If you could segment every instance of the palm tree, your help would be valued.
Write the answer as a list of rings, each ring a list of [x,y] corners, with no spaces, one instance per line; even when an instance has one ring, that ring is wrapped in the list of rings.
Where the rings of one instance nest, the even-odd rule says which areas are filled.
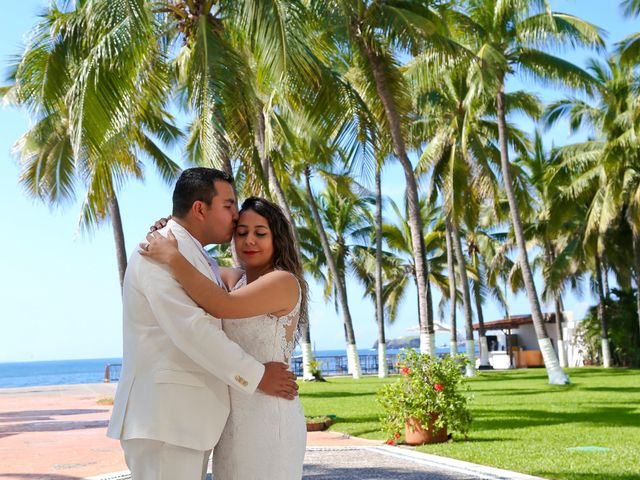
[[[441,216],[441,209],[427,204],[426,199],[420,199],[420,211],[423,224],[427,226],[428,230],[424,237],[425,247],[428,253],[429,273],[428,286],[435,285],[444,299],[448,296],[449,286],[446,275],[444,274],[446,262],[446,249],[444,245],[444,222],[440,222]],[[407,276],[411,278],[417,288],[416,268],[415,268],[412,245],[412,236],[407,213],[408,207],[405,199],[405,210],[401,210],[393,200],[388,200],[394,215],[393,222],[384,223],[382,228],[383,237],[391,252],[400,259],[403,259],[401,266]],[[405,290],[408,286],[408,282],[403,282],[393,296],[394,301],[399,301],[405,296]],[[398,306],[391,307],[395,310]]]
[[[492,270],[490,259],[495,257],[495,252],[499,249],[498,245],[502,245],[505,235],[485,230],[479,221],[477,227],[474,231],[468,231],[466,235],[466,241],[470,263],[470,268],[476,276],[471,281],[473,294],[478,320],[478,328],[480,363],[480,368],[490,368],[488,345],[484,323],[483,304],[490,294],[496,302],[505,307],[506,303],[501,290],[495,282],[496,276]],[[488,226],[493,230],[497,226],[493,222]],[[490,278],[493,273],[493,282],[492,286]]]
[[[576,145],[564,147],[561,151],[565,161],[576,177],[567,194],[576,199],[588,191],[592,196],[586,221],[584,242],[596,241],[595,252],[598,258],[595,269],[597,278],[603,278],[601,261],[605,251],[604,243],[607,232],[623,217],[632,233],[633,268],[636,286],[640,285],[640,160],[638,153],[637,129],[634,119],[636,112],[635,104],[640,89],[632,68],[620,62],[618,57],[613,56],[605,63],[593,59],[589,64],[589,68],[598,82],[594,105],[583,100],[574,98],[562,100],[550,105],[545,117],[547,124],[551,125],[560,118],[567,116],[573,129],[583,125],[600,133],[598,138]],[[603,347],[607,344],[603,331]],[[640,314],[640,301],[636,307]]]
[[[366,178],[366,171],[372,162],[368,157],[375,157],[375,172],[374,177],[376,204],[374,240],[376,245],[375,250],[375,274],[371,277],[374,281],[371,285],[376,314],[376,321],[378,329],[378,374],[380,378],[387,377],[386,344],[384,322],[385,324],[385,298],[392,297],[383,284],[382,182],[381,178],[384,162],[390,153],[389,139],[384,136],[378,125],[382,120],[383,114],[383,108],[377,95],[368,80],[366,73],[354,63],[353,56],[347,51],[334,56],[332,66],[341,76],[344,82],[352,86],[354,92],[357,92],[358,100],[356,109],[347,118],[345,131],[358,126],[360,142],[348,148],[352,151],[351,160],[355,163],[360,156],[359,162],[363,171],[362,177]],[[369,277],[368,263],[365,261],[359,265],[359,278],[363,284],[368,285]],[[344,135],[339,134],[335,136],[339,143],[354,143],[345,141]],[[404,279],[397,275],[394,280],[404,283]]]
[[[164,108],[168,90],[167,66],[163,63],[163,47],[157,36],[159,29],[153,13],[142,0],[126,0],[121,2],[79,2],[75,10],[62,11],[54,3],[33,31],[31,41],[12,67],[10,78],[13,83],[0,91],[6,101],[28,109],[36,124],[15,143],[22,163],[21,181],[29,193],[51,204],[62,204],[74,197],[79,186],[86,190],[79,224],[84,229],[91,229],[109,216],[113,225],[121,286],[126,268],[126,253],[117,193],[128,177],[144,178],[141,156],[153,162],[165,180],[172,181],[180,169],[158,146],[154,137],[166,145],[175,142],[181,134]]]
[[[352,52],[354,61],[375,89],[383,108],[384,115],[381,127],[389,137],[396,157],[402,165],[406,181],[408,209],[419,301],[419,321],[421,329],[421,350],[435,355],[432,307],[430,303],[427,281],[429,275],[423,238],[423,226],[420,216],[418,188],[412,165],[407,153],[407,144],[404,131],[406,127],[410,104],[407,87],[400,73],[399,51],[411,52],[428,44],[428,48],[450,51],[454,43],[448,38],[446,21],[436,7],[446,10],[448,6],[441,6],[436,2],[408,2],[400,3],[389,0],[370,2],[363,0],[341,0],[333,2],[325,2],[327,9],[324,13],[328,25],[327,30],[331,29],[340,45]]]
[[[375,303],[376,321],[378,329],[378,362],[379,370],[378,374],[379,378],[386,378],[388,374],[384,322],[383,297],[382,258],[382,189],[381,179],[382,167],[382,162],[378,161],[376,166],[375,179],[375,199],[376,203],[375,220],[375,250],[376,254],[375,271]]]
[[[382,314],[376,313],[376,322],[378,326],[378,377],[383,378],[388,375],[388,369],[386,353],[386,340],[384,322],[392,323],[396,321],[399,306],[405,299],[409,282],[412,275],[411,267],[402,258],[389,251],[380,251],[376,248],[366,245],[354,245],[353,254],[350,259],[351,266],[356,277],[365,288],[365,295],[371,298],[377,309],[382,308]],[[376,279],[379,271],[380,277],[378,288]],[[379,293],[375,292],[379,287]],[[380,347],[381,342],[384,346]]]
[[[530,240],[539,246],[542,253],[532,264],[541,264],[544,283],[543,297],[554,304],[556,320],[557,352],[561,368],[567,366],[562,327],[562,294],[567,282],[566,272],[559,271],[556,262],[559,252],[564,249],[570,236],[575,230],[575,217],[580,212],[576,202],[562,195],[562,189],[572,182],[571,173],[562,163],[562,158],[555,149],[546,153],[540,131],[535,131],[532,153],[516,158],[515,165],[525,171],[527,180],[532,192],[531,198],[533,207],[525,229]]]
[[[314,194],[311,184],[311,172],[308,165],[305,170],[305,177],[306,197],[311,215],[311,219],[318,235],[325,261],[328,267],[328,273],[325,284],[325,295],[329,296],[333,293],[334,297],[342,312],[347,350],[348,368],[349,373],[356,379],[361,378],[361,373],[359,357],[348,299],[346,281],[346,273],[350,251],[347,241],[349,237],[356,236],[364,237],[364,220],[371,220],[371,216],[365,207],[365,203],[372,203],[370,199],[360,197],[350,189],[352,182],[348,176],[341,175],[337,178],[331,175],[326,176],[327,190],[318,197]]]
[[[632,65],[640,63],[640,32],[638,32],[628,36],[618,44],[618,54],[620,55],[621,61]],[[622,0],[621,7],[624,15],[628,17],[635,17],[640,15],[640,0]]]
[[[498,194],[498,181],[494,173],[498,152],[492,144],[497,139],[495,123],[485,116],[491,112],[490,98],[469,86],[469,62],[462,62],[457,66],[444,70],[433,63],[433,58],[417,58],[408,68],[408,76],[415,91],[413,96],[418,99],[415,135],[421,135],[430,140],[419,161],[416,170],[419,178],[429,175],[430,197],[433,203],[440,197],[445,211],[446,231],[450,234],[451,248],[458,266],[466,331],[466,350],[469,361],[467,375],[474,376],[475,352],[471,299],[466,259],[463,250],[459,225],[465,220],[472,230],[477,226],[477,205],[482,202],[494,202]],[[537,99],[523,92],[516,92],[508,96],[509,110],[518,109],[534,117],[540,113]],[[520,151],[526,151],[526,143],[521,132],[511,128],[512,138],[516,139],[515,146]],[[482,356],[484,366],[488,366],[485,332],[481,329],[481,339],[485,347]],[[424,74],[424,70],[436,73],[431,77]]]
[[[551,384],[566,384],[570,379],[559,366],[557,357],[545,330],[541,309],[527,253],[520,211],[513,186],[512,167],[509,158],[505,100],[505,81],[517,69],[541,81],[588,90],[592,88],[593,80],[586,72],[572,64],[543,50],[549,47],[576,46],[604,47],[598,28],[574,16],[552,12],[546,0],[512,0],[507,2],[494,0],[471,0],[467,3],[469,16],[473,22],[472,30],[477,36],[479,61],[475,63],[475,83],[495,95],[498,125],[502,176],[518,250],[518,259],[530,306],[534,325]]]
[[[594,260],[595,262],[595,282],[597,289],[598,301],[597,314],[601,327],[601,342],[603,366],[605,368],[611,368],[612,364],[611,352],[608,333],[605,311],[605,306],[606,302],[605,291],[603,283],[603,263],[600,255],[596,252]]]
[[[640,14],[640,0],[623,0],[621,4],[624,13],[628,15],[636,15]]]
[[[450,322],[449,322],[451,331],[450,344],[450,351],[451,355],[455,355],[458,353],[457,326],[456,316],[457,312],[457,293],[455,267],[455,256],[453,250],[453,245],[452,234],[449,222],[446,222],[445,230],[446,240],[447,269],[448,273],[449,291],[450,315]]]

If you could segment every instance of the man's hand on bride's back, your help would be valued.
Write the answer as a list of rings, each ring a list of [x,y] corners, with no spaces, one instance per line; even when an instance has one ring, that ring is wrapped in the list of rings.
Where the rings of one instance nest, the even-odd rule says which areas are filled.
[[[168,217],[163,217],[158,220],[149,228],[149,232],[153,232],[162,228],[166,226],[168,222],[172,217],[170,214]]]
[[[298,386],[295,380],[296,376],[288,370],[288,365],[280,362],[269,362],[265,364],[265,371],[258,387],[264,393],[270,395],[292,400],[298,395]]]

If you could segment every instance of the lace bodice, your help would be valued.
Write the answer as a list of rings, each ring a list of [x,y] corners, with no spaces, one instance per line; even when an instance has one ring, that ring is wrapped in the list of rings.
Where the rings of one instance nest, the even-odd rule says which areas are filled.
[[[295,333],[300,315],[301,301],[301,291],[298,287],[298,300],[294,308],[286,315],[280,317],[270,314],[265,314],[238,320],[223,320],[223,329],[230,339],[242,346],[245,351],[261,362],[276,361],[288,362],[295,345]],[[231,290],[236,290],[246,285],[247,280],[245,273]]]

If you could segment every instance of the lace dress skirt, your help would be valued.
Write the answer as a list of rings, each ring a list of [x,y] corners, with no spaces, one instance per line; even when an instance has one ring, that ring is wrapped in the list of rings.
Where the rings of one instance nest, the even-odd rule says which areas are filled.
[[[299,398],[288,400],[266,395],[259,391],[249,395],[230,388],[231,410],[226,426],[214,450],[213,469],[215,480],[301,480],[306,443],[306,421]],[[222,321],[224,330],[229,337],[260,362],[279,361],[286,362],[293,350],[292,331],[298,323],[300,305],[300,297],[296,306],[287,316],[263,315],[246,319]]]
[[[231,397],[232,410],[225,429],[218,444],[214,450],[213,472],[215,480],[301,480],[306,440],[306,425],[303,411],[298,398],[291,401],[270,396],[258,392],[250,396],[237,392],[232,392]]]

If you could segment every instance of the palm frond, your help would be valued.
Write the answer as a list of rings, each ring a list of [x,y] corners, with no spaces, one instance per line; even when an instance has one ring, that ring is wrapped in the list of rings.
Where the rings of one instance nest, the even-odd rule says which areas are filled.
[[[541,51],[539,50],[522,48],[517,51],[518,67],[524,73],[530,76],[545,85],[567,87],[577,90],[592,93],[595,88],[595,79],[584,70],[580,68],[568,61]]]
[[[517,24],[515,34],[522,44],[535,48],[545,48],[568,45],[574,48],[584,47],[598,49],[604,52],[605,46],[603,38],[605,32],[599,27],[575,16],[564,13],[552,12],[546,12],[528,17]]]
[[[620,7],[622,11],[625,16],[636,16],[640,15],[640,0],[622,0]]]

